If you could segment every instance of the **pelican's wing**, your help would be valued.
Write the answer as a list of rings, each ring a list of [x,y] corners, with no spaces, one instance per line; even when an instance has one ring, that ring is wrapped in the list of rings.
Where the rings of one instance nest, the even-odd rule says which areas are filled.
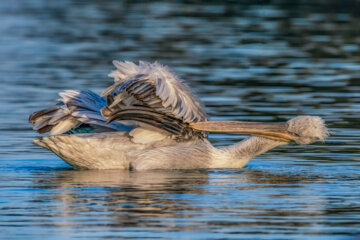
[[[58,94],[61,96],[58,104],[54,106],[34,113],[29,116],[29,122],[35,125],[32,128],[40,133],[44,133],[50,131],[50,135],[62,134],[68,132],[69,130],[88,131],[90,130],[83,127],[85,126],[95,131],[123,130],[124,125],[116,122],[109,124],[106,123],[106,119],[101,115],[100,110],[102,108],[106,105],[106,101],[98,95],[93,92],[88,90],[84,91],[67,90]]]
[[[162,125],[166,122],[172,121],[171,127],[175,127],[180,124],[188,124],[207,120],[207,115],[203,105],[195,95],[190,90],[188,86],[166,67],[156,62],[154,63],[141,62],[137,65],[131,62],[125,62],[113,61],[116,68],[109,76],[114,77],[115,83],[103,92],[102,96],[107,96],[107,106],[102,109],[102,114],[109,119],[108,123],[114,120],[135,120],[139,122],[144,122],[154,126],[157,123]]]
[[[203,105],[197,97],[192,93],[187,85],[166,67],[156,62],[154,63],[141,62],[137,65],[131,62],[125,62],[113,61],[117,69],[108,75],[114,77],[115,83],[103,92],[102,96],[107,95],[107,110],[118,109],[124,109],[136,105],[140,105],[147,106],[161,113],[168,114],[186,123],[191,123],[207,120],[207,115]]]

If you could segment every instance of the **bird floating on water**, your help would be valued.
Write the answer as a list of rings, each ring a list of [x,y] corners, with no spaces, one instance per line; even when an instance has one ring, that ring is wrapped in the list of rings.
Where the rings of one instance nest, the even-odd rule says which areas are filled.
[[[275,147],[294,142],[298,144],[309,144],[317,140],[323,140],[328,136],[328,132],[321,118],[314,116],[300,116],[283,123],[240,122],[236,121],[209,121],[203,105],[184,82],[173,73],[169,68],[158,63],[138,62],[140,63],[113,61],[116,69],[108,75],[114,78],[114,84],[105,90],[100,96],[89,90],[82,91],[70,90],[59,93],[61,97],[55,106],[31,114],[28,121],[34,125],[33,129],[41,133],[49,132],[50,135],[34,139],[35,144],[50,150],[76,169],[132,169],[136,170],[157,169],[189,169],[212,168],[242,168],[254,157]],[[253,135],[236,144],[221,148],[216,148],[208,141],[207,132],[228,132]]]

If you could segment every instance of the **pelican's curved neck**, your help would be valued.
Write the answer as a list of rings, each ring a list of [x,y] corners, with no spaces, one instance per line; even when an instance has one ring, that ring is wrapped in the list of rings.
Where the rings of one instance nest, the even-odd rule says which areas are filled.
[[[236,144],[219,149],[217,149],[219,154],[216,154],[216,156],[213,160],[213,164],[215,168],[241,168],[247,164],[251,159],[269,150],[278,146],[286,145],[289,143],[280,141],[272,140],[267,138],[255,136],[250,136],[252,137],[247,138]]]

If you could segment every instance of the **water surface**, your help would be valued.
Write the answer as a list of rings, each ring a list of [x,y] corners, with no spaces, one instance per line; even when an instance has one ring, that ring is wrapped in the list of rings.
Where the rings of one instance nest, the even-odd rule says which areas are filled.
[[[360,60],[360,7],[357,1],[288,1],[266,1],[263,5],[230,3],[225,5],[220,1],[211,1],[210,5],[177,1],[164,3],[154,1],[145,3],[130,1],[74,1],[19,0],[0,2],[0,165],[0,237],[4,239],[30,239],[48,237],[55,239],[78,238],[203,239],[356,239],[360,233],[360,158],[359,154]],[[326,142],[305,146],[292,145],[278,148],[254,159],[243,169],[224,170],[123,172],[115,171],[75,171],[56,156],[32,144],[32,139],[38,135],[27,122],[28,114],[54,103],[58,92],[67,89],[90,89],[99,93],[112,83],[107,76],[113,59],[158,61],[169,66],[185,79],[206,105],[212,120],[284,121],[298,115],[308,114],[324,117],[333,134]],[[233,144],[245,136],[213,134],[210,140],[217,146]]]

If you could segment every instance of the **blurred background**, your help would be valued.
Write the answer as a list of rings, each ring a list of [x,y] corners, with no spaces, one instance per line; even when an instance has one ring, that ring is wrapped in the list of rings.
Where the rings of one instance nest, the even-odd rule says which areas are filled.
[[[169,238],[174,237],[211,239],[219,238],[303,239],[304,234],[311,239],[342,239],[359,235],[360,219],[359,109],[360,105],[360,1],[352,0],[187,1],[156,1],[14,0],[0,2],[0,183],[0,187],[4,192],[0,216],[2,235],[16,238],[35,237],[45,233],[51,236],[85,238],[94,237],[144,237]],[[38,135],[26,121],[30,113],[53,104],[58,92],[67,89],[90,89],[99,93],[113,82],[107,75],[113,68],[112,59],[135,61],[157,61],[170,67],[187,82],[204,103],[212,120],[282,121],[298,115],[318,115],[325,119],[333,134],[328,141],[308,146],[288,146],[276,149],[251,161],[245,170],[220,170],[184,173],[159,177],[159,181],[147,181],[156,177],[126,175],[116,179],[117,173],[86,173],[72,170],[56,156],[32,144],[32,139]],[[237,135],[211,134],[211,141],[217,146],[232,144],[244,138]],[[96,223],[97,213],[103,217]],[[251,202],[244,196],[252,196]]]

